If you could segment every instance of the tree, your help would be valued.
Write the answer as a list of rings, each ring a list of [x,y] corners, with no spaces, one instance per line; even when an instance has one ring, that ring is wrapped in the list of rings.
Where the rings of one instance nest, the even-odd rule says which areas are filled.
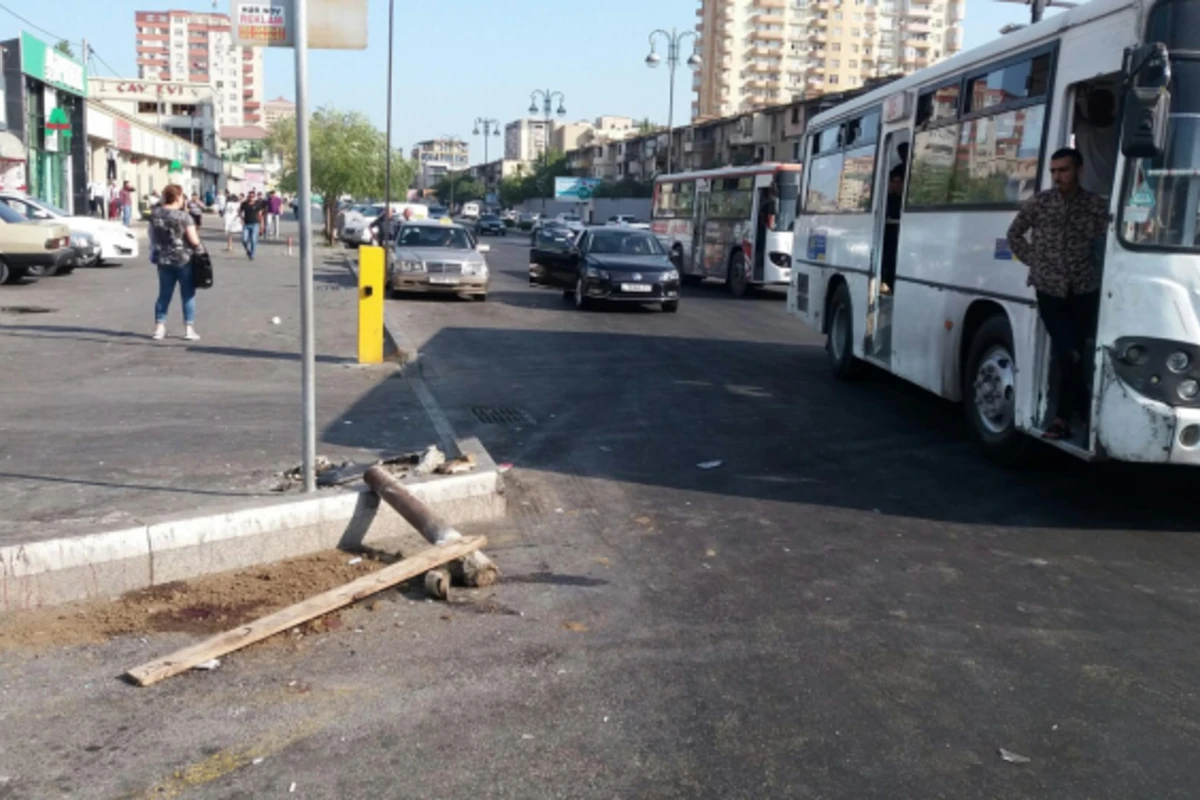
[[[67,40],[60,40],[54,47],[55,51],[72,59],[76,58],[72,44]]]
[[[648,117],[647,117],[638,124],[638,133],[645,134],[656,132],[658,130],[658,126],[651,122]]]
[[[478,181],[472,179],[467,175],[452,172],[448,174],[434,186],[434,191],[440,203],[448,204],[452,201],[457,204],[473,201],[481,200],[486,196],[485,187]]]
[[[332,242],[338,198],[347,195],[361,198],[382,197],[384,190],[386,162],[384,152],[386,144],[383,134],[360,112],[344,112],[330,108],[321,108],[312,115],[309,127],[312,192],[324,198],[325,230],[327,241]],[[280,156],[283,166],[282,187],[296,191],[297,152],[294,119],[283,119],[271,126],[266,145],[271,152]],[[405,158],[398,149],[391,153],[392,173],[392,197],[404,198],[415,174],[415,164]]]

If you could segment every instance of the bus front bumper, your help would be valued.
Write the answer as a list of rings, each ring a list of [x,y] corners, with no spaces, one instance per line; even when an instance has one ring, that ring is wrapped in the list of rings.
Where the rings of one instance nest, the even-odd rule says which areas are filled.
[[[1097,454],[1103,457],[1123,461],[1150,463],[1166,463],[1200,466],[1200,406],[1173,406],[1141,394],[1119,378],[1113,368],[1111,351],[1105,348],[1098,409],[1094,424]]]

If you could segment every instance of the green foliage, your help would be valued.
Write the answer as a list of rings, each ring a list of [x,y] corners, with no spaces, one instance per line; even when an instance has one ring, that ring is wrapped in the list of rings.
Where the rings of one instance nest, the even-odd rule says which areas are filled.
[[[452,200],[456,204],[461,204],[466,202],[483,200],[486,193],[483,184],[461,173],[448,173],[442,180],[435,184],[434,191],[440,203],[447,204]]]
[[[60,40],[53,48],[55,51],[72,59],[76,58],[75,52],[71,43],[67,40]]]
[[[630,178],[625,178],[619,181],[601,183],[594,195],[599,198],[649,198],[653,196],[653,181],[640,181]]]
[[[327,239],[332,242],[333,220],[336,214],[336,198],[348,195],[358,198],[383,197],[384,191],[386,162],[384,152],[386,144],[384,135],[372,125],[365,115],[357,112],[344,112],[329,108],[321,108],[311,116],[309,135],[312,187],[313,193],[329,199],[325,206]],[[281,119],[271,126],[266,143],[267,150],[280,156],[283,163],[283,174],[279,185],[286,191],[297,191],[297,155],[295,119]],[[398,150],[391,152],[392,180],[392,197],[403,200],[416,175],[416,165]]]

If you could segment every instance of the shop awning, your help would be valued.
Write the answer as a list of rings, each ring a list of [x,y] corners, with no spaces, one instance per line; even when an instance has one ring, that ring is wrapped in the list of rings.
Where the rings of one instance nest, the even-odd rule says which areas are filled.
[[[24,146],[20,140],[12,133],[7,131],[0,131],[0,160],[19,161],[26,161],[26,151]]]

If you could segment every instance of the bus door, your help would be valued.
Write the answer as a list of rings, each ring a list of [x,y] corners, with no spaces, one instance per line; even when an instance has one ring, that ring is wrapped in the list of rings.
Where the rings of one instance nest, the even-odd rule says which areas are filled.
[[[774,175],[769,173],[755,176],[753,217],[754,225],[752,276],[753,282],[762,282],[764,278],[767,238],[772,220],[778,213],[778,202],[774,195]]]
[[[911,134],[907,129],[889,133],[885,138],[878,162],[882,169],[876,169],[875,206],[876,215],[871,280],[869,281],[867,335],[864,350],[871,357],[890,365],[892,354],[891,339],[892,335],[896,277],[904,191],[906,185],[908,153]]]
[[[685,272],[703,276],[705,272],[705,233],[710,205],[710,181],[706,179],[696,179],[695,204],[693,217],[692,244],[688,268]]]

